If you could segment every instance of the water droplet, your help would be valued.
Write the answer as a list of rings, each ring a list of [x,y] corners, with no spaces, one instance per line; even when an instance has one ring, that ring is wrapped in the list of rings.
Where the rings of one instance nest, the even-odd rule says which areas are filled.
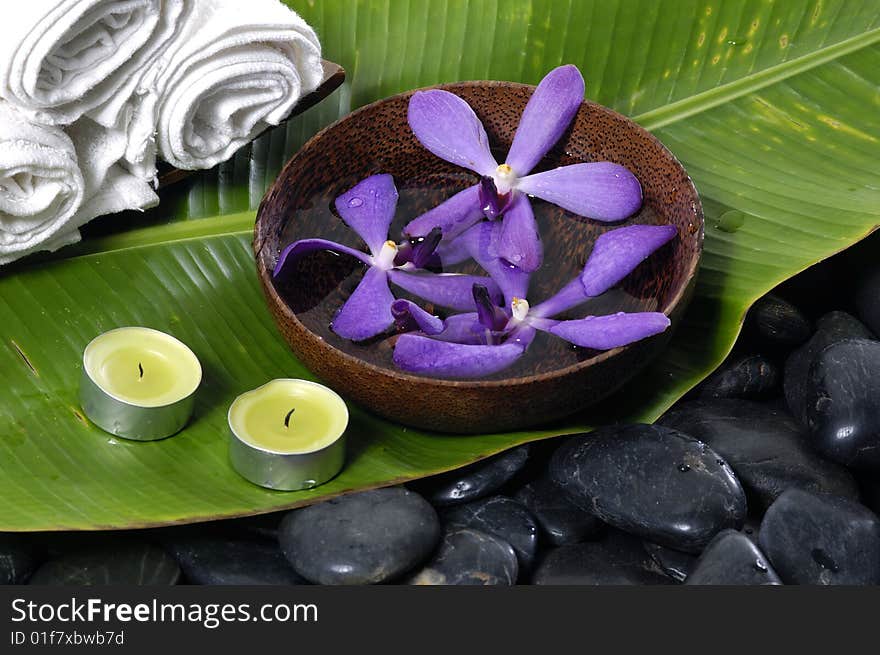
[[[687,464],[683,463],[678,466],[678,470],[681,472],[686,472],[690,471],[691,467]]]
[[[745,221],[746,216],[744,212],[737,210],[729,210],[720,216],[717,227],[721,230],[726,232],[733,233],[742,227]]]
[[[760,571],[765,572],[769,571],[767,566],[762,560],[758,559],[755,562],[755,568]]]
[[[738,37],[733,37],[727,40],[727,44],[733,46],[743,46],[748,43],[747,39]]]
[[[362,206],[364,202],[362,198],[356,197],[354,197],[350,199],[348,203],[349,207],[356,208]]]

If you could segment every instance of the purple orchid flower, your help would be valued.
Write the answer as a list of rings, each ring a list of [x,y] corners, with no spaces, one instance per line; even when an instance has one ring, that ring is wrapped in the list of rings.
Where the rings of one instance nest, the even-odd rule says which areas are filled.
[[[498,239],[499,252],[504,259],[528,272],[536,271],[541,265],[543,254],[535,218],[527,195],[533,195],[579,215],[602,221],[618,221],[633,215],[642,204],[641,184],[626,167],[609,162],[580,163],[530,175],[531,171],[561,137],[573,119],[584,98],[584,80],[576,66],[566,65],[552,70],[540,83],[527,104],[505,162],[499,166],[491,153],[485,128],[465,100],[447,91],[431,90],[414,93],[409,103],[408,121],[416,137],[425,148],[442,159],[474,171],[481,176],[481,182],[453,196],[445,202],[410,222],[403,230],[406,236],[421,236],[440,226],[445,241],[455,238],[486,216],[491,219],[503,214],[503,228]]]
[[[368,268],[362,280],[334,318],[331,327],[339,336],[356,341],[369,339],[387,330],[396,321],[392,307],[396,301],[389,287],[389,282],[433,304],[459,311],[465,311],[473,307],[472,288],[475,283],[485,285],[497,302],[503,300],[500,290],[492,278],[470,275],[417,272],[421,267],[430,261],[439,240],[436,232],[409,248],[405,257],[401,258],[401,248],[393,241],[387,240],[388,231],[396,210],[398,194],[391,175],[377,175],[367,178],[336,199],[335,205],[342,220],[364,240],[370,254],[332,241],[321,239],[307,239],[296,241],[285,248],[280,255],[273,274],[277,278],[288,264],[309,253],[324,251],[350,255],[365,264]]]
[[[522,356],[539,331],[547,332],[580,347],[602,350],[620,347],[665,331],[670,325],[668,317],[660,312],[619,313],[572,320],[555,320],[554,317],[606,291],[623,279],[652,253],[673,238],[678,233],[674,226],[633,225],[606,232],[598,238],[581,274],[548,299],[533,307],[522,297],[508,295],[528,288],[528,274],[521,272],[498,279],[498,285],[509,299],[507,310],[502,310],[493,303],[486,288],[476,284],[473,291],[477,311],[429,321],[413,317],[409,325],[417,325],[420,331],[401,335],[396,343],[393,357],[397,366],[409,372],[443,378],[476,378],[496,373],[512,365]],[[502,229],[498,224],[484,223],[475,226],[461,237],[466,248],[476,253],[475,257],[487,270],[499,272],[499,259],[493,249],[498,243],[497,233]],[[407,308],[398,307],[402,315]]]

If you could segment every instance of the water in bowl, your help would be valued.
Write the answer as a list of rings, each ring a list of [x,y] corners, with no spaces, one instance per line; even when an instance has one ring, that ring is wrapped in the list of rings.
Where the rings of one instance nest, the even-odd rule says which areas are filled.
[[[276,289],[304,325],[335,348],[374,365],[399,372],[392,359],[393,347],[398,335],[394,330],[366,342],[356,343],[340,337],[329,329],[334,316],[362,278],[365,267],[352,257],[319,251],[288,267],[283,278],[275,280]],[[531,202],[544,244],[544,266],[532,275],[528,299],[533,306],[552,295],[582,271],[589,249],[582,244],[591,244],[604,231],[631,224],[656,224],[664,222],[648,204],[635,216],[620,223],[606,224],[582,218],[533,197]],[[669,277],[661,274],[668,266],[670,243],[648,259],[620,285],[555,318],[572,319],[618,312],[656,311],[664,305],[669,289]],[[300,200],[298,209],[289,219],[279,241],[284,246],[298,239],[321,237],[366,250],[359,237],[346,226],[335,211],[333,201],[339,192]],[[411,182],[396,180],[400,197],[388,238],[400,241],[403,226],[412,219],[476,181],[473,176],[463,173],[452,176],[446,174]],[[596,350],[579,348],[550,335],[540,333],[527,351],[511,368],[482,379],[489,380],[513,379],[563,369],[600,355]],[[475,264],[467,263],[442,271],[483,274]],[[453,312],[421,302],[424,308],[444,318]],[[354,185],[358,180],[340,181],[339,188],[344,190]],[[396,296],[415,299],[392,287]]]

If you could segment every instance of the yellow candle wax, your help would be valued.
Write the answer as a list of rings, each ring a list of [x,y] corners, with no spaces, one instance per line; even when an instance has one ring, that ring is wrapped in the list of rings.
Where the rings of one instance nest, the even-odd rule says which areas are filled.
[[[288,454],[303,454],[319,450],[333,443],[344,433],[348,422],[348,410],[343,400],[333,391],[319,384],[305,380],[279,379],[270,382],[237,398],[229,408],[229,426],[236,437],[250,446],[273,453]]]
[[[146,408],[161,407],[175,403],[193,394],[201,381],[202,371],[199,361],[188,347],[172,336],[152,329],[139,327],[126,327],[109,331],[95,338],[85,349],[83,361],[86,372],[95,384],[105,393],[115,399],[128,404]]]

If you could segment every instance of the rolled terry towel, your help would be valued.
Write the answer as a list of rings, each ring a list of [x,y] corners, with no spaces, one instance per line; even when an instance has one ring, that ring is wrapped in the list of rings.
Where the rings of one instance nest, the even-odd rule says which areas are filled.
[[[323,74],[320,45],[314,31],[295,13],[276,0],[197,0],[185,18],[179,34],[161,56],[145,79],[129,133],[130,145],[125,159],[133,164],[151,163],[156,151],[171,165],[185,169],[206,169],[224,161],[268,126],[276,125],[287,116],[302,95],[312,91],[320,84]]]
[[[65,231],[82,205],[85,194],[84,183],[72,141],[60,128],[33,124],[8,104],[0,100],[0,264],[5,264],[43,246],[52,250],[79,238]]]
[[[16,3],[13,11],[5,12],[0,27],[0,95],[36,121],[51,124],[68,124],[91,111],[97,121],[108,126],[114,124],[144,71],[170,42],[176,31],[184,0],[23,0]]]
[[[0,266],[37,251],[51,251],[80,240],[79,227],[98,216],[127,209],[144,209],[158,203],[158,197],[148,184],[116,163],[127,145],[123,135],[108,131],[86,118],[76,122],[67,135],[60,127],[34,124],[6,102],[0,101]]]

